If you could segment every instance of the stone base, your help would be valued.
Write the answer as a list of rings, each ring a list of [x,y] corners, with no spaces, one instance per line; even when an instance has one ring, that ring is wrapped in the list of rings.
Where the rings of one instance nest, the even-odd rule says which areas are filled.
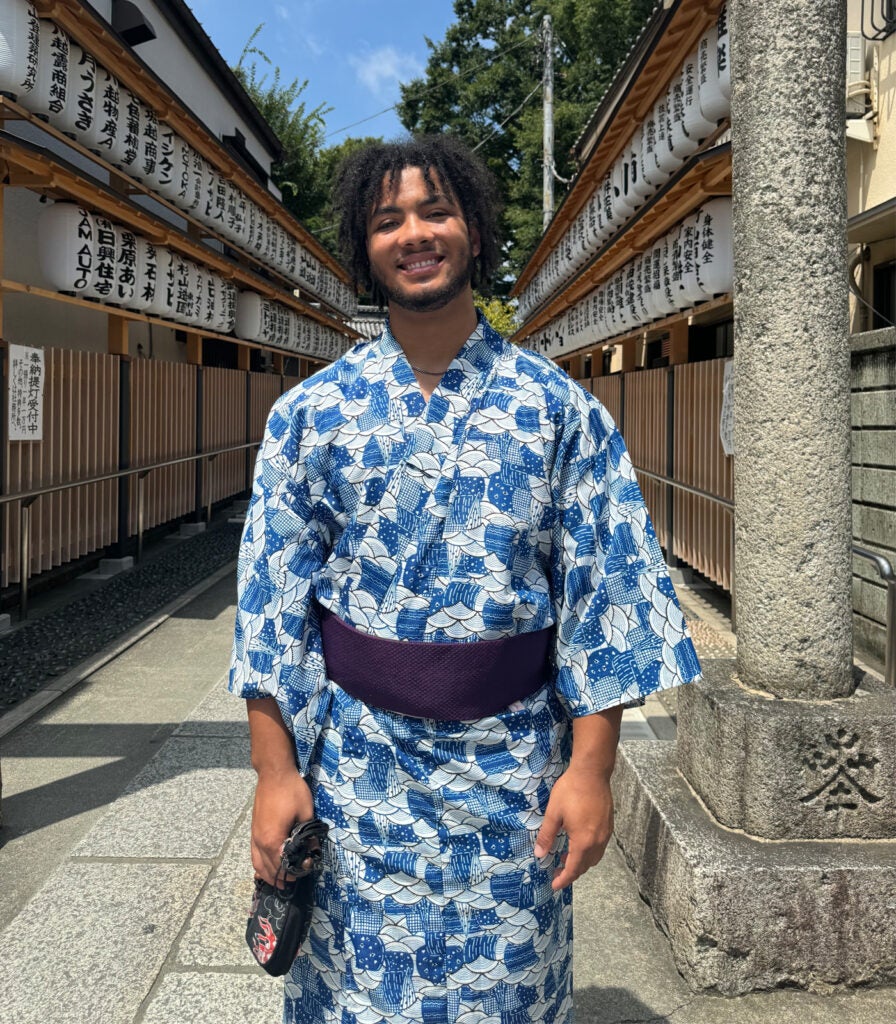
[[[133,556],[127,556],[120,558],[104,558],[100,560],[98,569],[84,574],[84,578],[92,580],[105,580],[110,579],[123,572],[133,569],[135,563]]]
[[[182,523],[179,528],[179,536],[183,538],[189,538],[204,533],[206,530],[207,524],[204,522]]]
[[[871,680],[876,689],[859,689],[853,697],[819,701],[776,698],[746,689],[738,683],[733,660],[708,660],[704,682],[681,688],[678,707],[678,768],[720,824],[766,839],[867,839],[896,838],[896,693]]]
[[[0,635],[11,630],[11,617],[8,613],[0,614]]]
[[[896,841],[854,842],[802,841],[766,842],[722,828],[709,816],[676,769],[675,743],[640,741],[622,744],[613,781],[616,804],[616,838],[659,927],[669,938],[677,968],[694,991],[710,991],[728,996],[791,986],[824,993],[838,987],[896,984]]]

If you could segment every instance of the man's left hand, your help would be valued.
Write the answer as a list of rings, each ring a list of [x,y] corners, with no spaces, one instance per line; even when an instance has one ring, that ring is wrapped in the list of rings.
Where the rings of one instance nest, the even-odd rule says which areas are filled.
[[[613,831],[613,800],[608,776],[603,773],[594,773],[571,766],[557,781],[552,790],[535,846],[535,857],[543,857],[551,850],[559,832],[564,831],[568,837],[568,851],[563,856],[563,867],[553,880],[552,887],[555,892],[569,885],[601,860]]]

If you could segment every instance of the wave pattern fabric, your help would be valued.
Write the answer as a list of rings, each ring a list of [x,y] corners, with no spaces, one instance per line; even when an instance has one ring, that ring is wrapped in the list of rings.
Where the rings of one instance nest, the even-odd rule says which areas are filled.
[[[621,437],[603,407],[542,356],[509,345],[482,319],[427,403],[390,329],[281,397],[270,412],[239,556],[239,597],[230,688],[244,698],[274,697],[295,738],[298,765],[313,787],[317,815],[331,826],[311,934],[287,981],[285,1021],[307,1024],[455,1024],[567,1024],[571,1019],[571,893],[549,888],[562,849],[536,861],[532,850],[553,783],[569,763],[571,720],[699,677],[699,666]],[[364,632],[391,639],[463,644],[556,627],[552,668],[541,690],[497,715],[469,723],[396,715],[357,701],[327,678],[321,650],[319,605]]]

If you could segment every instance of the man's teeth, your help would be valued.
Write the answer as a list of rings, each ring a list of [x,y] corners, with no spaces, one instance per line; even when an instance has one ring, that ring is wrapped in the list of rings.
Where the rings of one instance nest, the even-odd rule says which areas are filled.
[[[405,269],[409,270],[418,269],[430,266],[434,266],[438,264],[438,259],[433,258],[427,260],[412,262],[407,262],[403,265]]]

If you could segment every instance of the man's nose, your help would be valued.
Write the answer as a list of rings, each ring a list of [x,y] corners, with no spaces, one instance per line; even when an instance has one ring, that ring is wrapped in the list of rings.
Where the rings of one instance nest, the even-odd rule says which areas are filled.
[[[426,218],[412,214],[403,219],[400,242],[403,246],[414,247],[431,240],[432,236],[431,226]]]

